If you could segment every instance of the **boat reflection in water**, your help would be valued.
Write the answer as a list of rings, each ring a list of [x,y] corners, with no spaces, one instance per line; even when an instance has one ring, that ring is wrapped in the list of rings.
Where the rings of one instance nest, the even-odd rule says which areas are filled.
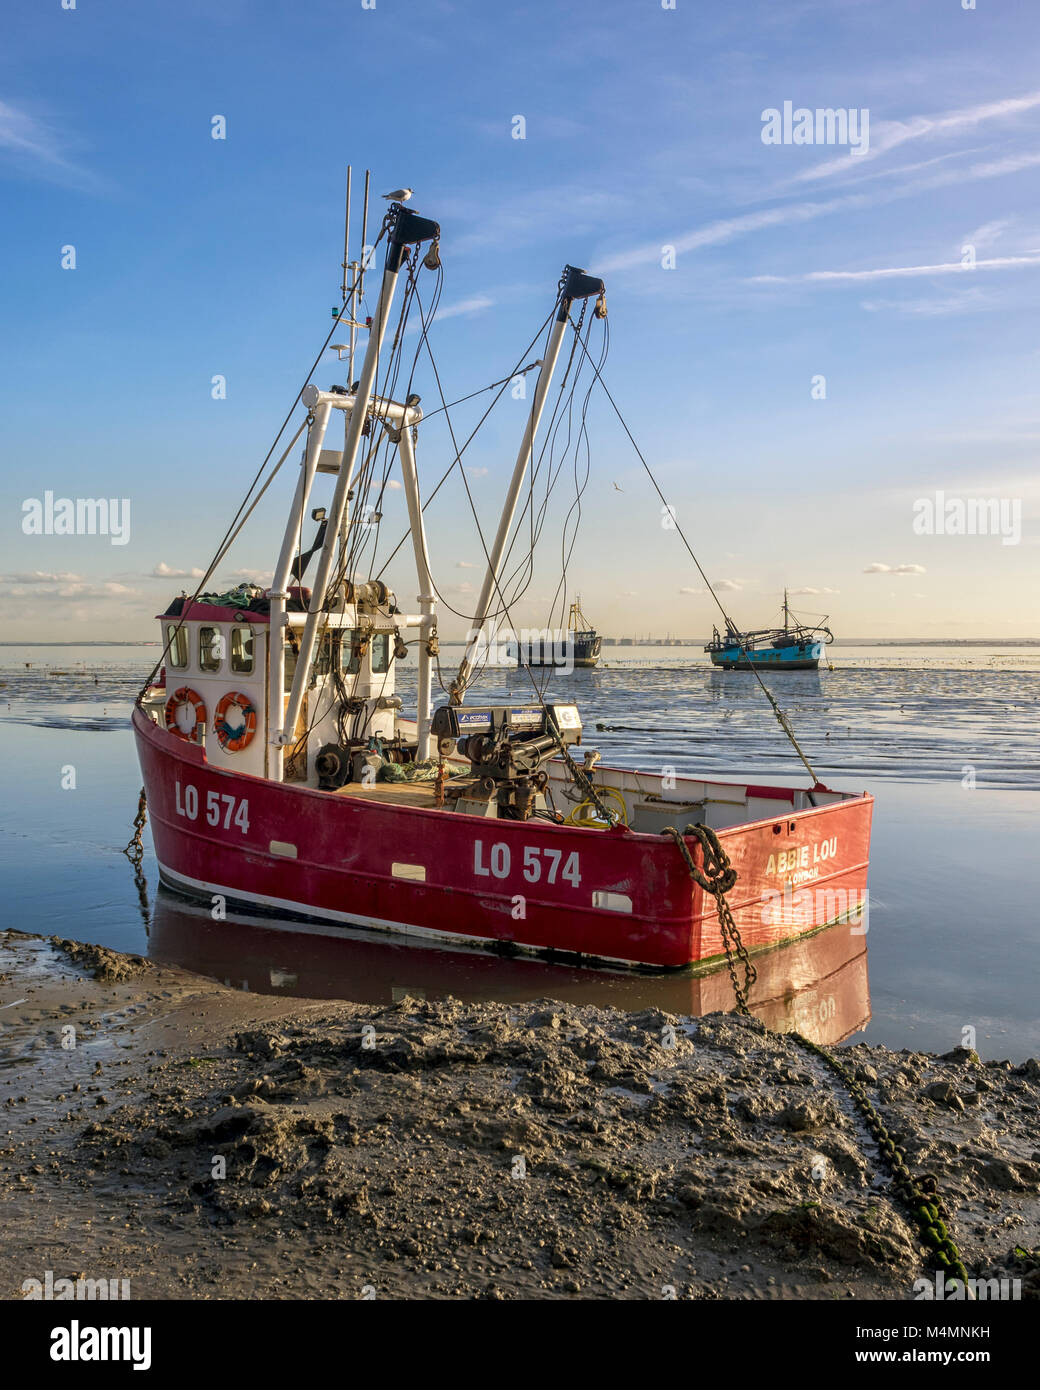
[[[636,1011],[651,1007],[686,1016],[733,1009],[732,986],[725,966],[706,973],[688,969],[664,973],[596,969],[532,957],[507,957],[474,948],[461,949],[344,926],[333,936],[295,921],[290,929],[276,918],[229,912],[225,921],[213,921],[207,908],[159,887],[149,937],[150,958],[217,979],[231,987],[259,993],[387,1005],[407,995],[435,1000],[450,995],[463,1001],[525,1002],[546,997],[572,1003]],[[865,1027],[870,1018],[866,936],[847,924],[838,924],[792,944],[756,954],[757,980],[749,997],[753,1014],[774,1031],[799,1031],[820,1044],[838,1043]]]

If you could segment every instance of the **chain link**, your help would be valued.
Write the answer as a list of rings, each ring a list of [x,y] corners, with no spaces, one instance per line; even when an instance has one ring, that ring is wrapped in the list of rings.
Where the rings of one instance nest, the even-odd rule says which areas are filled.
[[[794,1030],[788,1034],[799,1047],[821,1062],[839,1079],[865,1123],[878,1148],[881,1160],[892,1176],[892,1187],[916,1223],[934,1264],[961,1281],[966,1297],[974,1298],[965,1264],[947,1228],[948,1213],[939,1194],[936,1180],[931,1174],[912,1175],[904,1149],[895,1141],[862,1085],[833,1053]],[[757,976],[725,899],[738,877],[715,832],[704,824],[688,825],[683,835],[696,838],[702,847],[703,872],[695,863],[685,839],[675,827],[666,827],[663,832],[674,840],[681,853],[692,880],[715,899],[738,1014],[751,1017],[748,996]],[[744,988],[738,982],[734,956],[744,965]]]
[[[684,838],[675,827],[668,826],[661,832],[672,837],[684,859],[691,878],[715,900],[727,964],[739,1012],[744,1015],[750,1014],[748,1001],[751,989],[757,979],[757,972],[744,945],[725,896],[736,883],[737,875],[714,830],[703,824],[687,825],[684,835],[697,838],[701,845],[704,873],[697,867]],[[744,986],[737,980],[737,960],[743,966]]]

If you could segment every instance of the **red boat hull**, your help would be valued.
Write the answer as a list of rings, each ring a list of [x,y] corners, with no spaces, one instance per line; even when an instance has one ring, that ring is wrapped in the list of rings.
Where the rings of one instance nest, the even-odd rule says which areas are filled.
[[[405,931],[660,968],[675,968],[712,960],[724,953],[713,900],[693,883],[676,845],[668,838],[617,827],[607,830],[492,819],[346,797],[210,767],[201,748],[159,728],[138,707],[133,720],[157,859],[165,882],[195,896],[320,921],[334,932],[338,923]],[[865,901],[872,803],[868,795],[798,812],[785,789],[757,787],[754,794],[775,801],[777,818],[736,825],[718,833],[739,877],[728,898],[745,944],[753,952],[805,935],[851,912],[854,922]]]

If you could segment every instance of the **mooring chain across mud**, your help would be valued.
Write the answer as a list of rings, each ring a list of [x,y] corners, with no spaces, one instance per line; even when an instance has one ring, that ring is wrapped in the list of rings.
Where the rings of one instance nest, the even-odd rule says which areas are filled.
[[[880,1160],[892,1176],[892,1186],[916,1224],[936,1266],[961,1281],[967,1297],[973,1297],[967,1270],[946,1224],[949,1215],[942,1202],[935,1178],[930,1175],[913,1176],[908,1167],[906,1152],[897,1144],[861,1083],[833,1053],[796,1031],[779,1035],[790,1037],[801,1049],[823,1064],[841,1083],[877,1145]],[[726,957],[736,1001],[735,1011],[745,1017],[753,1017],[748,1002],[751,988],[757,976],[725,899],[738,877],[715,831],[701,823],[686,826],[682,835],[675,827],[667,827],[661,832],[673,839],[682,854],[692,880],[715,899]],[[703,871],[694,862],[685,837],[695,837],[702,847]],[[743,965],[744,985],[738,983],[736,961]]]

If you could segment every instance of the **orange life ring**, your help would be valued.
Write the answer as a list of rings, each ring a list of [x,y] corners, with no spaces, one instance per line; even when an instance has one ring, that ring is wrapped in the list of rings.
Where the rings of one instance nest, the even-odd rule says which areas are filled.
[[[229,692],[222,697],[216,708],[214,719],[214,729],[221,747],[228,752],[237,752],[247,747],[254,737],[256,726],[256,711],[248,697],[240,692]],[[232,730],[225,721],[226,714],[233,705],[241,709],[244,719],[243,725],[236,731]]]
[[[179,687],[168,699],[165,708],[165,724],[167,730],[186,740],[201,743],[206,725],[206,709],[202,698],[190,686]],[[176,712],[182,703],[190,703],[195,709],[195,724],[191,733],[185,733],[176,722]]]

